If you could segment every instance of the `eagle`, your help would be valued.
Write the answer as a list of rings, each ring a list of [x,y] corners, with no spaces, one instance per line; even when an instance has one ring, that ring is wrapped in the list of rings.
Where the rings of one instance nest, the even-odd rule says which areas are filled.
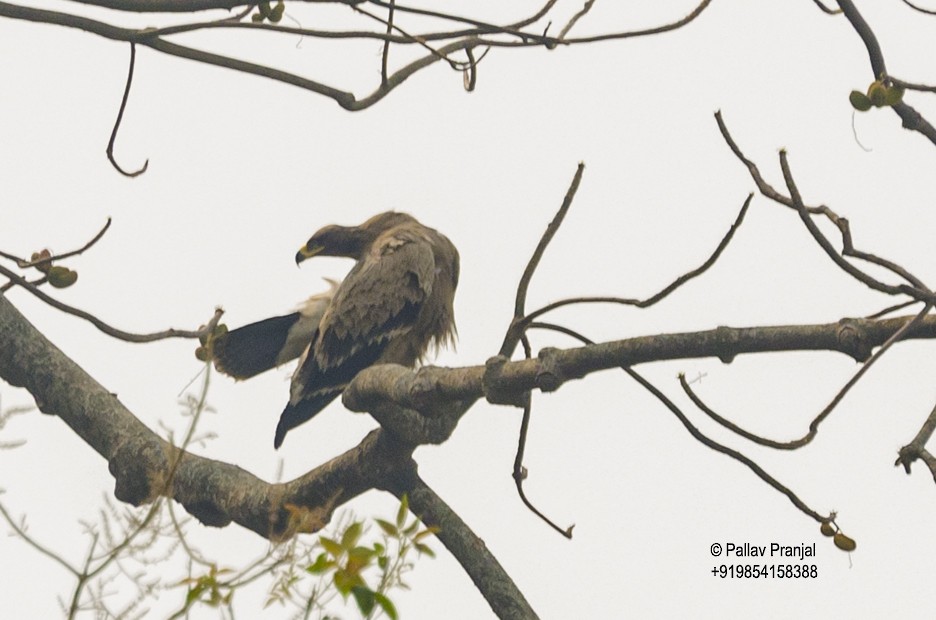
[[[256,322],[218,336],[213,343],[213,360],[220,371],[242,380],[299,357],[299,363],[291,379],[289,400],[281,414],[274,436],[274,448],[280,448],[287,432],[310,419],[335,399],[361,370],[376,364],[393,363],[411,367],[421,361],[429,350],[453,344],[456,334],[453,303],[459,276],[459,252],[448,238],[405,213],[390,211],[372,217],[359,226],[328,225],[315,232],[295,256],[296,265],[315,256],[335,256],[356,259],[356,263],[341,283],[331,282],[331,290],[310,298],[297,312]]]

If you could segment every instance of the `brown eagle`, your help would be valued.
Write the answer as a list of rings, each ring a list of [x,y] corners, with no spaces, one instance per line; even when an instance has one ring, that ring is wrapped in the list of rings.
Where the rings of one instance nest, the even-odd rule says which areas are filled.
[[[429,348],[453,343],[456,334],[453,301],[459,275],[459,254],[447,237],[401,212],[384,212],[355,227],[331,225],[319,229],[296,254],[296,264],[315,256],[338,256],[352,258],[357,261],[344,280],[329,292],[312,297],[298,312],[254,323],[220,336],[213,345],[216,368],[239,379],[249,377],[299,356],[300,362],[292,378],[289,399],[276,428],[273,447],[279,448],[288,431],[313,417],[340,394],[357,373],[373,364],[390,363],[412,366],[421,361]]]

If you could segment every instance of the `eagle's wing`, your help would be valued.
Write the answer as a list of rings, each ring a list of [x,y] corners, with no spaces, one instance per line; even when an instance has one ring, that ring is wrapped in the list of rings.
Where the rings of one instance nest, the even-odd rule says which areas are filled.
[[[249,324],[216,337],[213,342],[212,351],[215,367],[221,372],[239,380],[246,379],[300,357],[310,342],[338,286],[337,282],[329,280],[331,290],[310,297],[295,313],[270,318]]]
[[[431,244],[420,235],[396,227],[378,238],[341,284],[324,315],[292,379],[289,402],[282,413],[275,433],[274,446],[278,448],[289,430],[311,418],[341,393],[358,372],[378,361],[390,340],[409,335],[427,298],[431,293],[435,270],[435,261]]]

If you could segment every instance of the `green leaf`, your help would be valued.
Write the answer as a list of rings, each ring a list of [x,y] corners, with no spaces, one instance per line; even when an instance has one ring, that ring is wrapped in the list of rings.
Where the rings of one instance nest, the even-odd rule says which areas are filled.
[[[388,617],[391,620],[398,620],[399,616],[395,607],[389,598],[379,592],[375,592],[374,597],[377,603]]]
[[[340,545],[344,550],[348,550],[354,547],[361,535],[363,527],[362,522],[355,522],[348,526],[348,528],[343,533]]]
[[[340,557],[343,553],[344,549],[339,543],[330,538],[329,538],[323,536],[319,538],[319,544],[330,554],[335,558]]]
[[[834,535],[833,540],[836,547],[845,551],[854,551],[856,548],[856,542],[841,531]]]
[[[884,104],[888,106],[892,106],[901,102],[904,94],[904,89],[896,86],[891,86],[887,88],[884,99]]]
[[[417,534],[413,537],[414,542],[418,542],[425,538],[433,535],[437,533],[441,529],[436,526],[430,526],[425,529]]]
[[[206,588],[205,584],[199,582],[195,587],[191,588],[187,593],[186,598],[186,605],[190,604],[199,598],[201,594]]]
[[[357,586],[365,586],[363,579],[359,574],[340,569],[334,573],[333,582],[337,590],[346,598],[353,588]]]
[[[435,552],[427,545],[423,543],[414,543],[415,548],[421,553],[430,557],[435,557]]]
[[[877,107],[881,107],[885,105],[885,101],[887,88],[881,81],[877,80],[870,85],[867,92],[867,97],[873,106]]]
[[[314,563],[304,569],[311,574],[320,574],[325,572],[335,566],[335,562],[329,559],[327,554],[324,552],[318,555]]]
[[[365,547],[356,547],[348,551],[348,560],[346,565],[346,569],[358,573],[369,566],[375,553],[372,549]]]
[[[66,267],[57,265],[53,265],[48,269],[47,276],[49,284],[56,288],[65,288],[70,286],[76,282],[78,278],[78,273]]]
[[[405,493],[401,499],[400,506],[397,515],[396,520],[396,524],[397,528],[403,528],[409,511],[408,497]]]
[[[284,13],[284,6],[282,2],[280,2],[272,9],[269,16],[269,20],[274,23],[280,22]]]
[[[382,519],[375,519],[376,522],[381,529],[389,536],[394,538],[399,535],[399,531],[397,527],[389,522]]]
[[[358,586],[351,589],[351,591],[362,614],[366,617],[371,613],[375,605],[376,593],[365,587]]]
[[[868,111],[872,107],[871,102],[865,94],[855,90],[854,90],[850,93],[849,100],[853,108],[858,111]]]

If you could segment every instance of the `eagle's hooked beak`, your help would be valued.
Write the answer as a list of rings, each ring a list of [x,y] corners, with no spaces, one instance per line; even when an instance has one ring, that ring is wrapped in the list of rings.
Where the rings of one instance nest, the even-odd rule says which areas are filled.
[[[295,254],[295,263],[298,265],[305,260],[313,257],[321,252],[325,246],[317,245],[310,247],[307,243]]]

